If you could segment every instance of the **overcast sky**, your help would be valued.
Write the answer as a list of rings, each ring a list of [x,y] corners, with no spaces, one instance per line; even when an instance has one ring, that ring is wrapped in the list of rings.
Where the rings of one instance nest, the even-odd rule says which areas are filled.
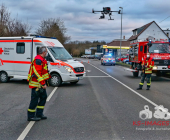
[[[103,40],[109,42],[115,39],[120,39],[121,19],[121,15],[117,13],[113,13],[112,17],[115,20],[107,20],[110,18],[106,15],[105,19],[98,19],[101,15],[100,13],[96,14],[89,13],[93,10],[92,9],[101,11],[104,7],[111,7],[111,10],[118,11],[119,7],[123,7],[123,35],[125,35],[127,40],[132,34],[132,30],[136,28],[140,27],[152,21],[156,21],[159,26],[164,30],[165,29],[170,28],[170,17],[166,18],[170,15],[170,0],[0,0],[0,3],[5,5],[11,13],[12,18],[16,18],[17,17],[24,22],[28,22],[32,27],[32,32],[33,34],[41,20],[49,18],[61,18],[64,22],[67,29],[67,33],[71,38],[72,41],[76,40],[81,41],[90,40],[88,41],[99,40]],[[163,19],[167,18],[166,20]]]

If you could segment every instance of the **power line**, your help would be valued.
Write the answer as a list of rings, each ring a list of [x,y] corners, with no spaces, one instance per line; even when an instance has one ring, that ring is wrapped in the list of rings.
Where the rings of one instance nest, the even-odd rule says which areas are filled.
[[[163,20],[160,22],[158,23],[160,23],[170,17],[169,15],[168,17]]]

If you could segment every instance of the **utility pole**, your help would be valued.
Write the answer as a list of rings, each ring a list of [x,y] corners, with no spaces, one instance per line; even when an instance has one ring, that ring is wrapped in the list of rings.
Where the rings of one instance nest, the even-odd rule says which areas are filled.
[[[120,12],[121,16],[121,30],[120,43],[120,61],[121,59],[121,51],[122,39],[122,17],[123,11],[123,7],[119,7],[121,10],[121,14]]]

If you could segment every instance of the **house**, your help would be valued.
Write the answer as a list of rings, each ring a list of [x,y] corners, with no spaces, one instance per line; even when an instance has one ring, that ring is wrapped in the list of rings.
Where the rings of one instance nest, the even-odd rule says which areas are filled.
[[[141,27],[137,28],[133,30],[132,29],[133,35],[127,40],[131,42],[129,43],[133,43],[143,41],[147,41],[148,39],[152,39],[152,41],[161,41],[159,40],[169,41],[169,37],[167,35],[158,25],[155,21],[153,21]]]

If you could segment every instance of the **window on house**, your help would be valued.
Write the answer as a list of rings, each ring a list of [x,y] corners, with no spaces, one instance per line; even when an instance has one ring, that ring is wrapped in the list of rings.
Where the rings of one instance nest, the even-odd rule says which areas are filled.
[[[168,38],[169,37],[169,33],[167,33]]]

